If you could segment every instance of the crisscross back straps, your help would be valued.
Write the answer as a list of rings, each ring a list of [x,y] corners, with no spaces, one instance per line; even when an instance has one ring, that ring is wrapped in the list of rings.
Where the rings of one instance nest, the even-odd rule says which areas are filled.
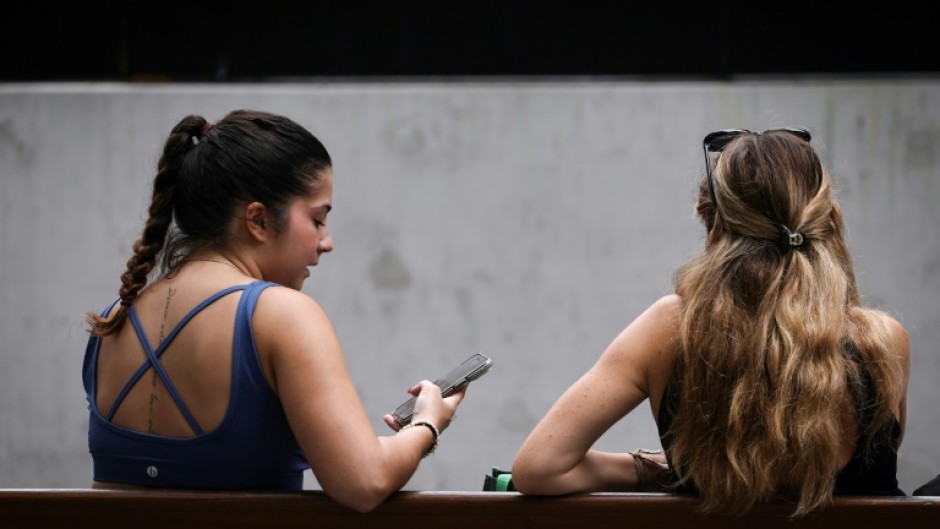
[[[245,289],[247,285],[236,285],[220,291],[206,299],[189,311],[186,315],[171,331],[155,350],[150,345],[144,333],[134,306],[129,306],[129,316],[142,347],[146,353],[147,358],[124,386],[112,405],[107,415],[107,420],[111,421],[118,408],[130,391],[148,369],[152,367],[161,379],[177,406],[179,410],[196,436],[200,436],[204,433],[187,407],[159,360],[161,356],[186,324],[204,308],[232,292]]]

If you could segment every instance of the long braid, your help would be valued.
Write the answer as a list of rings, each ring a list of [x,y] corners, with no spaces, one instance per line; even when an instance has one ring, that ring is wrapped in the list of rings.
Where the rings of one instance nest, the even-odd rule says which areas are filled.
[[[166,141],[154,178],[149,217],[121,276],[120,305],[107,316],[87,312],[86,317],[92,335],[103,336],[116,332],[127,318],[127,311],[147,285],[152,273],[159,268],[163,274],[173,274],[189,255],[202,248],[229,244],[227,231],[235,208],[238,204],[258,201],[271,212],[277,231],[287,221],[286,208],[290,198],[307,195],[316,186],[323,172],[331,167],[330,156],[320,141],[303,127],[286,117],[253,110],[234,110],[213,125],[197,114],[186,116],[173,128]]]
[[[197,116],[187,116],[176,125],[169,136],[158,164],[158,171],[154,179],[151,203],[149,209],[149,217],[145,224],[142,234],[133,244],[133,254],[127,261],[126,269],[121,276],[122,285],[119,291],[120,303],[116,312],[105,318],[91,312],[87,317],[92,334],[100,336],[111,334],[119,329],[127,317],[127,310],[147,283],[150,274],[156,266],[158,256],[163,249],[172,223],[175,202],[174,193],[179,176],[179,170],[183,157],[196,146],[207,122],[204,118]]]

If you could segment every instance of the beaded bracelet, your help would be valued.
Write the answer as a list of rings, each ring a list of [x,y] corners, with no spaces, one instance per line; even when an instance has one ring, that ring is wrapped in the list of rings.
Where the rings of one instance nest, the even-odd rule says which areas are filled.
[[[432,444],[423,457],[426,457],[434,453],[437,447],[440,434],[439,430],[434,425],[427,421],[419,421],[410,423],[401,428],[399,431],[405,431],[405,430],[415,426],[425,426],[432,432]]]

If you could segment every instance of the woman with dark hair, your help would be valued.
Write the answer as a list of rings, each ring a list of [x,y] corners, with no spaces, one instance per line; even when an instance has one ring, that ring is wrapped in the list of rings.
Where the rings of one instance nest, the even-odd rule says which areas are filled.
[[[195,114],[181,119],[167,138],[154,180],[149,216],[122,275],[119,296],[101,314],[89,313],[90,335],[82,374],[90,409],[89,446],[94,463],[94,487],[152,487],[226,489],[302,489],[302,472],[311,467],[323,491],[340,503],[361,511],[371,510],[410,479],[422,458],[432,452],[464,396],[464,389],[444,399],[438,387],[425,379],[409,389],[417,398],[413,422],[400,428],[389,414],[383,418],[397,434],[376,436],[347,370],[344,355],[329,318],[315,300],[300,291],[311,266],[334,247],[326,219],[332,208],[333,178],[331,158],[319,139],[287,117],[238,109],[213,125]]]
[[[511,468],[514,485],[525,494],[562,494],[583,491],[673,490],[698,494],[703,513],[743,513],[756,504],[781,498],[795,502],[794,515],[799,516],[825,505],[834,494],[902,495],[896,477],[897,451],[904,433],[910,347],[904,326],[886,313],[861,306],[839,206],[834,195],[831,178],[811,144],[810,133],[799,128],[764,131],[728,130],[709,134],[704,141],[707,171],[699,186],[695,208],[707,231],[704,250],[677,270],[674,293],[659,299],[622,331],[588,372],[565,392],[524,442]],[[591,449],[597,438],[648,398],[665,452],[606,453]]]

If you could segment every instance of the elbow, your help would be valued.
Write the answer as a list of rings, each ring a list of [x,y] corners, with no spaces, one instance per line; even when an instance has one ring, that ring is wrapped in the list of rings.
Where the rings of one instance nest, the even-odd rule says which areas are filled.
[[[512,484],[514,489],[521,494],[526,495],[532,495],[537,494],[529,485],[529,483],[526,478],[518,479],[515,472],[513,472],[512,479]]]
[[[323,491],[335,501],[349,508],[361,513],[367,513],[373,510],[383,503],[395,490],[391,485],[385,484],[380,481],[370,481],[355,483],[346,483],[329,491],[325,486]]]
[[[360,513],[369,513],[383,503],[386,497],[381,495],[365,495],[349,499],[351,500],[345,503],[346,506]]]
[[[377,491],[369,492],[364,491],[357,493],[348,493],[340,495],[330,495],[333,499],[344,506],[361,513],[366,513],[370,512],[382,504],[389,494],[382,493]]]
[[[527,495],[536,495],[544,493],[539,485],[542,480],[539,477],[528,465],[517,463],[512,466],[511,475],[513,487],[520,493]]]
[[[539,495],[548,496],[561,495],[577,491],[572,478],[573,468],[562,466],[557,458],[535,457],[525,456],[514,461],[512,468],[512,483],[517,491],[525,495]]]

